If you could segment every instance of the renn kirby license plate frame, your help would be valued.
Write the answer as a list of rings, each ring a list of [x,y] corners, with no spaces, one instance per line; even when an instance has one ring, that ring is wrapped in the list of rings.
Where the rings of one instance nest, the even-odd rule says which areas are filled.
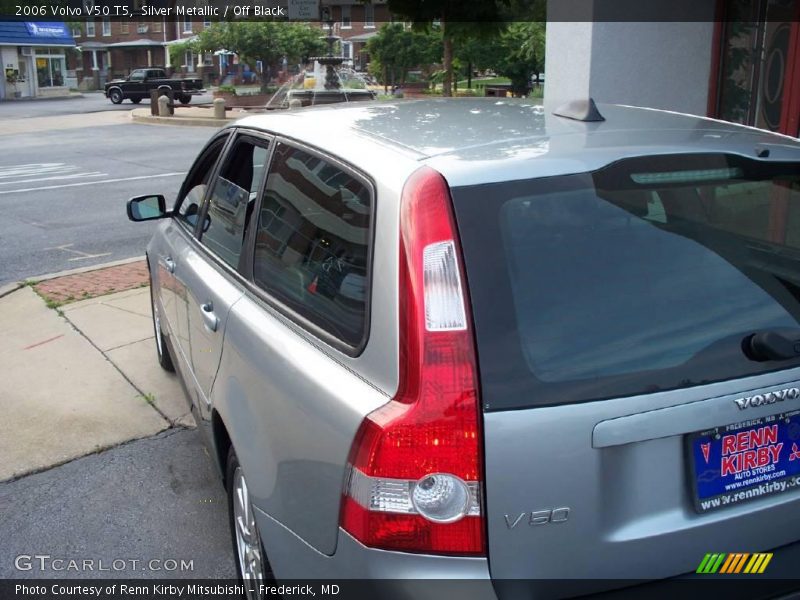
[[[697,512],[703,513],[739,504],[746,501],[767,497],[793,489],[800,489],[800,410],[736,423],[686,435],[685,443],[688,460],[688,474],[694,506]]]

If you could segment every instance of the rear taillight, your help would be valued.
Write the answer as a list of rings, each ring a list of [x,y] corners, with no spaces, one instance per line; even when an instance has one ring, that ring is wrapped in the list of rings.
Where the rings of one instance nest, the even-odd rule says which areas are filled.
[[[481,440],[475,356],[462,275],[460,255],[448,187],[442,175],[425,166],[412,175],[402,193],[400,251],[400,384],[396,396],[387,404],[365,417],[351,448],[349,477],[346,483],[341,526],[366,546],[411,552],[482,556],[484,552],[484,526],[481,514]]]

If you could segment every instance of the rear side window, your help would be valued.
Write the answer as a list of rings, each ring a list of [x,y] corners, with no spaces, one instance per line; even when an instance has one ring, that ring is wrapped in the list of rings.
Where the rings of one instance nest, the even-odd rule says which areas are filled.
[[[203,226],[201,242],[233,269],[237,269],[244,239],[253,211],[259,188],[262,182],[268,154],[266,141],[243,136],[235,141],[233,146],[227,154],[221,170],[215,181],[209,198]]]
[[[761,164],[743,159],[704,155],[691,157],[653,157],[623,161],[596,173],[453,190],[476,320],[483,385],[494,386],[493,407],[510,408],[608,398],[691,386],[798,366],[799,360],[758,362],[750,359],[741,348],[745,338],[759,331],[775,331],[800,336],[800,194],[796,164]]]
[[[259,215],[253,262],[254,282],[280,303],[314,326],[352,348],[357,348],[365,338],[367,323],[368,273],[373,205],[370,187],[359,177],[334,162],[286,144],[278,144],[272,160]]]

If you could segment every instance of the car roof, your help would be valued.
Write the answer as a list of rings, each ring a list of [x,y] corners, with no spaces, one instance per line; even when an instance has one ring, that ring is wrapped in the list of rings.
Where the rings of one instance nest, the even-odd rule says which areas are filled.
[[[267,130],[299,140],[357,164],[372,144],[415,161],[423,161],[442,171],[453,185],[590,171],[625,157],[664,153],[728,152],[775,160],[800,160],[800,143],[796,139],[722,121],[667,111],[619,105],[598,104],[605,121],[583,122],[547,113],[536,100],[499,98],[459,98],[347,103],[256,115],[240,120],[237,125]],[[769,157],[763,157],[764,146],[770,148]]]

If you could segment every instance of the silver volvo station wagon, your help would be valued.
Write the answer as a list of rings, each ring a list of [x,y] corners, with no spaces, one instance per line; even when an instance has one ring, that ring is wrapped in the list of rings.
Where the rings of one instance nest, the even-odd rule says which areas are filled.
[[[575,102],[551,113],[526,100],[462,99],[342,105],[248,117],[215,133],[192,167],[172,208],[162,196],[136,197],[127,206],[132,220],[163,219],[147,249],[158,359],[162,367],[178,373],[226,482],[240,575],[247,583],[266,578],[424,578],[483,579],[482,597],[560,598],[620,586],[622,579],[660,579],[708,571],[717,554],[754,553],[743,571],[797,578],[800,550],[800,147],[796,139],[704,118],[642,108]]]

